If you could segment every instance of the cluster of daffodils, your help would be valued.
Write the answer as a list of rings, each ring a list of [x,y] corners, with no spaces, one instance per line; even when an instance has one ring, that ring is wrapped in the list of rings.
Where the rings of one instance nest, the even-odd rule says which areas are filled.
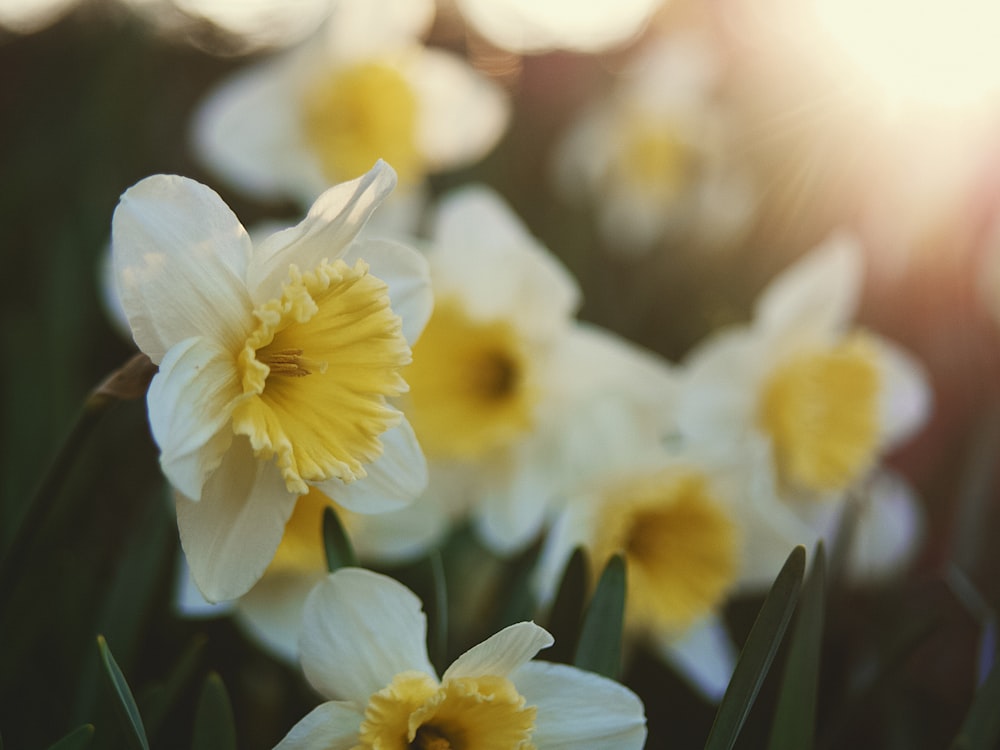
[[[310,208],[299,224],[252,238],[215,191],[191,180],[159,174],[126,190],[113,218],[113,285],[136,344],[159,369],[148,390],[149,421],[164,474],[172,486],[184,558],[180,605],[185,612],[229,612],[278,656],[301,663],[307,679],[329,700],[311,712],[280,742],[281,749],[640,747],[646,737],[642,704],[626,687],[574,668],[530,660],[553,639],[532,622],[513,625],[465,653],[438,678],[425,650],[426,624],[416,595],[385,575],[350,567],[329,576],[323,538],[323,514],[333,510],[363,563],[382,570],[428,557],[464,531],[498,561],[534,548],[540,553],[529,584],[541,612],[551,607],[573,551],[583,548],[594,572],[620,554],[627,564],[626,653],[644,648],[664,658],[710,700],[724,694],[738,650],[725,629],[722,613],[731,595],[768,586],[794,545],[844,541],[855,580],[891,574],[906,565],[920,535],[921,517],[911,489],[882,459],[927,420],[931,392],[919,365],[892,343],[852,324],[863,281],[862,248],[847,234],[835,236],[776,278],[762,293],[750,323],[713,333],[677,365],[578,318],[582,294],[573,276],[490,187],[469,184],[428,199],[427,174],[477,160],[500,139],[508,114],[502,90],[456,56],[422,45],[434,4],[420,0],[340,0],[316,38],[233,76],[206,100],[193,125],[197,152],[221,177],[258,198],[291,198]],[[698,40],[683,38],[647,48],[611,99],[584,116],[561,148],[561,178],[598,207],[607,246],[642,251],[667,236],[690,238],[695,223],[717,239],[737,233],[752,212],[751,194],[738,175],[720,168],[721,134],[711,104],[717,64]]]

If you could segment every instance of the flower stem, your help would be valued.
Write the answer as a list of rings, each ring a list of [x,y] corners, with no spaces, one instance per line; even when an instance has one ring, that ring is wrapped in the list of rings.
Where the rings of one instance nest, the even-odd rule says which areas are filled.
[[[7,599],[21,576],[25,561],[41,527],[52,511],[79,453],[103,415],[112,405],[120,400],[137,398],[143,394],[156,367],[144,354],[139,354],[113,373],[88,395],[77,418],[34,494],[0,565],[0,612],[8,612]]]

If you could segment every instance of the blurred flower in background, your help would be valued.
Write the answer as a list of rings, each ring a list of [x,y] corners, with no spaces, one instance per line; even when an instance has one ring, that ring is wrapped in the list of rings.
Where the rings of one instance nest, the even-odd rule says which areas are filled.
[[[379,157],[394,165],[403,194],[420,188],[427,173],[464,166],[482,157],[499,139],[506,124],[508,107],[503,91],[453,53],[423,45],[419,39],[433,20],[434,6],[430,0],[341,0],[317,34],[295,49],[239,72],[209,95],[194,120],[193,135],[197,155],[218,175],[249,195],[264,199],[292,198],[306,205],[327,186],[360,175]]]

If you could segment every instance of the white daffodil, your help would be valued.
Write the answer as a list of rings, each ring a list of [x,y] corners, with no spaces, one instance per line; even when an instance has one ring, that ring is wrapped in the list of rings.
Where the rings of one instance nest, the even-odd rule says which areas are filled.
[[[930,389],[921,367],[905,352],[879,335],[851,324],[862,283],[862,254],[857,241],[845,234],[837,234],[774,280],[758,298],[753,323],[719,331],[692,352],[686,362],[678,400],[677,425],[685,441],[719,450],[757,450],[768,454],[770,491],[782,501],[774,505],[774,513],[793,513],[798,520],[830,539],[845,497],[850,493],[880,506],[875,512],[862,510],[858,541],[881,544],[879,530],[895,536],[903,529],[919,530],[912,495],[902,491],[900,481],[868,481],[885,454],[915,432],[924,423],[930,408]],[[876,556],[855,545],[856,554],[869,560],[864,566],[870,571]],[[914,546],[886,538],[886,543],[901,553]]]
[[[495,552],[508,553],[526,545],[539,531],[558,500],[561,487],[575,471],[578,436],[568,421],[580,405],[611,391],[629,394],[621,402],[651,421],[666,420],[672,379],[666,364],[611,335],[573,319],[580,293],[572,277],[530,234],[497,195],[481,187],[468,187],[445,197],[438,210],[427,252],[436,302],[433,315],[414,351],[414,360],[405,373],[412,388],[402,403],[431,465],[429,492],[440,496],[454,509],[469,503],[480,536]]]
[[[646,734],[643,706],[637,696],[619,683],[569,666],[533,661],[531,657],[554,641],[545,630],[527,621],[510,626],[460,656],[439,679],[426,652],[426,622],[419,599],[404,586],[387,577],[363,569],[343,569],[332,574],[311,593],[306,606],[301,647],[303,669],[310,683],[330,701],[318,706],[291,729],[276,750],[389,750],[465,748],[499,748],[547,750],[568,747],[591,750],[642,748]]]
[[[389,401],[407,390],[402,373],[432,305],[425,260],[412,249],[386,241],[356,240],[358,230],[395,183],[393,170],[381,162],[364,177],[332,188],[319,198],[301,224],[270,236],[255,247],[237,218],[211,189],[185,178],[161,175],[147,178],[124,193],[113,217],[113,255],[118,290],[137,345],[160,368],[147,393],[149,419],[164,473],[179,494],[176,505],[181,541],[198,587],[210,602],[245,594],[260,577],[273,556],[297,499],[314,487],[343,506],[364,513],[400,508],[421,492],[426,482],[426,464],[407,420]]]
[[[583,112],[559,145],[554,163],[556,186],[563,195],[579,204],[596,206],[598,227],[606,245],[613,252],[636,254],[648,251],[656,242],[671,237],[712,244],[732,239],[748,222],[755,200],[744,168],[739,167],[727,143],[726,125],[715,91],[720,74],[720,63],[707,41],[692,33],[676,33],[649,46],[621,76],[611,94]]]
[[[799,525],[783,526],[760,523],[762,509],[752,486],[759,471],[751,455],[728,461],[700,452],[664,446],[658,436],[632,418],[628,411],[607,399],[586,409],[593,461],[579,467],[574,485],[566,487],[567,501],[545,542],[533,582],[541,606],[551,606],[564,568],[576,547],[584,549],[595,577],[615,553],[625,557],[627,575],[625,625],[629,644],[643,644],[666,660],[704,696],[718,701],[729,683],[737,652],[721,620],[721,609],[732,593],[770,581],[801,536]]]
[[[454,54],[424,46],[418,39],[433,19],[434,5],[430,0],[340,0],[319,35],[287,53],[237,73],[209,95],[195,117],[193,134],[196,151],[205,163],[237,187],[262,199],[293,198],[308,204],[326,186],[358,176],[377,159],[385,159],[397,170],[403,194],[409,196],[428,173],[462,166],[481,158],[498,140],[506,125],[509,107],[503,91]]]

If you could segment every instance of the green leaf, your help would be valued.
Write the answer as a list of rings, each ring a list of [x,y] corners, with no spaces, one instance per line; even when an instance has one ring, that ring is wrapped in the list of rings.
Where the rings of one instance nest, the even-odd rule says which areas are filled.
[[[74,730],[50,746],[49,750],[85,750],[91,746],[94,733],[94,725],[86,724]],[[2,744],[0,744],[0,750],[2,750]]]
[[[571,663],[579,640],[581,624],[587,591],[589,571],[587,557],[582,547],[577,547],[566,566],[547,623],[547,629],[553,636],[556,642],[545,653],[545,660],[560,663]]]
[[[537,605],[531,581],[531,576],[537,564],[541,545],[535,544],[511,560],[503,563],[499,596],[502,604],[497,610],[492,625],[492,633],[512,624],[534,619]]]
[[[196,634],[185,650],[176,661],[174,666],[166,680],[151,686],[145,691],[141,691],[137,701],[141,708],[141,715],[145,717],[145,725],[148,734],[154,741],[169,713],[182,695],[191,681],[199,665],[203,651],[208,639],[204,634]]]
[[[328,570],[332,572],[342,567],[358,567],[358,562],[353,547],[339,518],[333,508],[329,507],[324,509],[322,527],[323,539],[327,560]]]
[[[221,677],[215,672],[210,672],[206,678],[196,711],[192,744],[192,750],[237,750],[235,723],[229,696]]]
[[[577,667],[614,679],[618,678],[621,666],[622,637],[626,591],[626,570],[625,559],[620,555],[615,555],[607,563],[587,608],[581,629],[573,662]]]
[[[433,664],[440,669],[445,667],[448,654],[448,598],[444,564],[439,550],[435,550],[428,558],[430,568],[433,597],[433,607],[429,641],[430,647],[430,657]]]
[[[794,629],[792,633],[769,744],[769,750],[811,750],[815,739],[815,723],[825,608],[825,586],[826,568],[824,547],[820,541],[808,578],[803,585]]]
[[[764,602],[744,645],[728,687],[719,706],[705,746],[705,750],[730,750],[734,745],[775,656],[795,607],[805,568],[805,548],[801,545],[794,548],[784,564]]]
[[[131,691],[102,634],[97,639],[106,682],[112,694],[115,709],[120,721],[128,747],[134,750],[149,750],[148,742],[140,715]]]
[[[949,750],[994,750],[1000,740],[1000,712],[997,708],[1000,704],[1000,660],[996,660],[988,676],[976,692],[971,706],[956,736],[949,747]]]

